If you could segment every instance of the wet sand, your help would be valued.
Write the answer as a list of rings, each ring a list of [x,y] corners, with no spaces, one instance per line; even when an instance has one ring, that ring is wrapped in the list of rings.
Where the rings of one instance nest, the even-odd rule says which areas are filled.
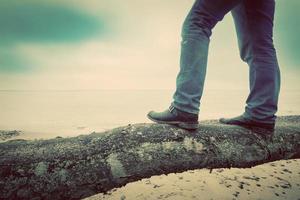
[[[227,169],[215,169],[211,171],[206,169],[187,171],[182,173],[154,176],[148,179],[143,179],[139,181],[128,184],[122,188],[114,189],[106,194],[98,194],[85,199],[88,200],[126,200],[155,200],[159,199],[178,200],[192,200],[201,199],[206,200],[215,199],[230,200],[235,199],[250,200],[254,199],[269,200],[285,199],[292,200],[300,200],[300,159],[283,160],[256,166],[252,168],[244,169],[235,168]]]

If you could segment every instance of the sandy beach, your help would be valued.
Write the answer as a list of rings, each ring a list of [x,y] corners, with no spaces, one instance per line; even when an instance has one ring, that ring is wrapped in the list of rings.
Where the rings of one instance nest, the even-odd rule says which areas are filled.
[[[159,199],[178,200],[195,200],[199,199],[208,200],[231,200],[235,199],[248,200],[275,200],[279,199],[296,200],[300,200],[300,159],[284,160],[268,163],[251,168],[243,169],[236,168],[226,169],[216,169],[211,171],[207,169],[195,170],[188,171],[181,173],[174,173],[166,175],[156,176],[146,179],[128,184],[122,188],[114,189],[106,194],[99,194],[85,199],[88,200],[126,200],[155,200]]]
[[[23,140],[46,139],[61,137],[65,138],[88,134],[94,131],[99,132],[131,123],[145,122],[145,113],[156,105],[157,109],[163,109],[169,100],[170,94],[162,91],[153,91],[149,94],[143,91],[127,92],[122,93],[109,91],[100,91],[83,93],[77,92],[5,92],[0,93],[3,105],[11,105],[2,108],[3,113],[0,124],[0,142],[15,139]],[[248,169],[216,169],[211,172],[207,169],[188,171],[181,173],[156,176],[128,184],[121,188],[114,189],[106,194],[100,194],[87,198],[91,200],[102,199],[134,199],[173,199],[187,200],[192,199],[273,199],[300,200],[300,159],[296,160],[283,160],[261,165]],[[242,106],[243,93],[235,92],[228,94],[238,96],[234,102],[222,102],[214,97],[222,94],[216,91],[207,94],[208,99],[205,103],[201,120],[206,117],[215,119],[221,116],[220,110],[224,109],[224,104],[233,105],[223,112],[230,116],[238,114]],[[285,98],[280,114],[284,115],[293,114],[299,114],[299,92],[290,92]],[[11,99],[23,99],[22,105],[17,101],[11,101]],[[137,107],[136,112],[129,112],[133,106]],[[122,95],[126,97],[121,102],[117,101]],[[119,107],[126,109],[119,114]],[[118,118],[114,117],[118,111]],[[92,99],[88,103],[86,99]],[[99,109],[103,112],[95,112]],[[226,92],[221,95],[226,96]],[[76,98],[76,102],[71,100]],[[102,105],[110,105],[106,107]]]

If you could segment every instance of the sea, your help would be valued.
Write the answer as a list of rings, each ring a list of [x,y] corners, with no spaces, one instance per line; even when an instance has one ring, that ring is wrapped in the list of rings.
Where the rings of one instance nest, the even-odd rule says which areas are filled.
[[[150,110],[161,111],[167,109],[172,101],[174,90],[0,90],[0,130],[17,130],[22,132],[22,138],[27,139],[37,138],[68,137],[95,132],[102,132],[117,127],[137,123],[152,123],[146,116]],[[201,100],[199,120],[216,119],[223,117],[232,117],[240,114],[244,111],[245,103],[248,93],[246,90],[205,90]],[[296,115],[300,114],[300,90],[282,90],[280,94],[279,103],[279,107],[277,115]]]

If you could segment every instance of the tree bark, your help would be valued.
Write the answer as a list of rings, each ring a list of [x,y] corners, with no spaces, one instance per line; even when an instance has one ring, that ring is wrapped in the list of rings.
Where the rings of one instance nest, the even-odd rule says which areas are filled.
[[[250,167],[267,162],[283,159],[300,158],[300,116],[285,116],[278,118],[275,133],[268,137],[237,126],[223,125],[214,120],[200,122],[200,127],[194,131],[187,131],[171,125],[147,123],[135,124],[117,128],[101,133],[96,133],[70,138],[58,138],[47,140],[36,140],[32,141],[16,140],[0,143],[0,199],[79,199],[112,189],[140,179],[152,176],[203,168],[223,168],[238,167],[243,168]]]

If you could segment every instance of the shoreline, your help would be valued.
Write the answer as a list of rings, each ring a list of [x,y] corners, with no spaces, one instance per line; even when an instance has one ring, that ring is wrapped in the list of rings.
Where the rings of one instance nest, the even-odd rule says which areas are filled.
[[[52,130],[44,131],[32,130],[12,129],[0,129],[0,143],[6,142],[12,140],[44,140],[58,138],[69,138],[76,137],[82,135],[87,135],[95,133],[102,133],[121,127],[130,125],[131,123],[118,123],[105,128],[99,128],[97,129],[92,127],[80,126],[76,126],[67,130],[68,129],[63,129],[59,131],[50,131]],[[292,115],[279,115],[278,118],[283,117],[299,117],[300,119],[300,114],[294,114]],[[204,124],[207,122],[213,121],[216,119],[205,119],[199,121],[199,125]],[[153,123],[153,122],[149,120],[146,122],[139,122],[133,124],[138,124]],[[278,124],[277,122],[276,125]]]

